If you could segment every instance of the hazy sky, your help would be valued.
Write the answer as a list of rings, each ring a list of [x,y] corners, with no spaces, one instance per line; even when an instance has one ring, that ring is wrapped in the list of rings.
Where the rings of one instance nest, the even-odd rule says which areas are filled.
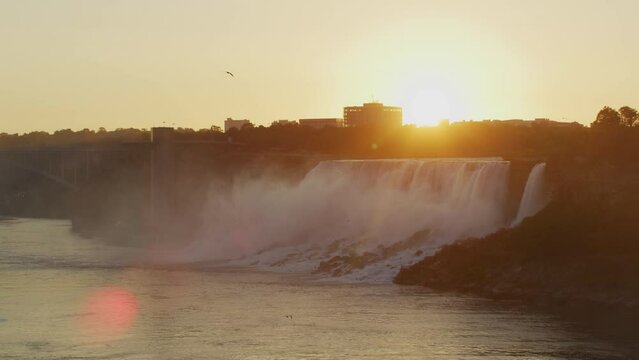
[[[602,105],[639,107],[639,0],[482,0],[399,0],[395,1],[347,0],[162,1],[158,0],[0,1],[0,132],[88,128],[149,127],[164,124],[198,128],[221,125],[226,117],[247,118],[265,126],[275,120],[314,117],[342,117],[342,107],[376,99],[387,104],[403,106],[405,123],[430,124],[441,118],[463,119],[548,117],[590,123]],[[224,74],[232,70],[236,79]]]

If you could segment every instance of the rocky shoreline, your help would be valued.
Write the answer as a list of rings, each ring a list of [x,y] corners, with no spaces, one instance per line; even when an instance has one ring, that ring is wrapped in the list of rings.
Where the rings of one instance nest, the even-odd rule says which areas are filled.
[[[516,228],[506,229],[480,239],[469,239],[443,247],[439,252],[411,266],[402,268],[393,281],[398,284],[426,286],[433,289],[469,293],[496,299],[515,299],[541,305],[565,307],[593,307],[604,309],[639,312],[639,230],[634,229],[639,220],[637,215],[630,211],[634,204],[608,204],[570,199],[555,201],[539,214],[526,220]]]

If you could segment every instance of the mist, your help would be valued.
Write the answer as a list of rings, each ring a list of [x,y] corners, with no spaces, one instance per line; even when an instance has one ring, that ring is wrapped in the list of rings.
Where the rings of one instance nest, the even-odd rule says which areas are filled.
[[[340,255],[359,256],[367,253],[388,254],[388,250],[418,234],[421,238],[387,256],[375,258],[356,272],[374,263],[384,264],[389,274],[407,261],[413,261],[413,256],[463,238],[484,236],[506,226],[512,221],[506,207],[510,164],[500,159],[481,159],[369,160],[341,160],[320,162],[297,184],[269,178],[235,179],[229,191],[221,192],[212,187],[202,211],[202,225],[194,242],[180,252],[171,255],[170,261],[193,262],[212,260],[240,260],[245,265],[258,265],[270,267],[293,266],[297,269],[314,270],[321,261]]]

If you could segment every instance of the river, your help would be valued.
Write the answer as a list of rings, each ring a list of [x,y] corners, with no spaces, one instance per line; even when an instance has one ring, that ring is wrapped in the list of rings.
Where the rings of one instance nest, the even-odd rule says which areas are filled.
[[[372,359],[622,359],[630,357],[627,349],[614,342],[599,339],[575,323],[521,306],[500,304],[478,298],[433,292],[422,288],[381,285],[331,283],[305,275],[262,272],[252,269],[165,269],[140,266],[144,250],[110,246],[72,235],[68,221],[25,219],[0,219],[0,359]]]

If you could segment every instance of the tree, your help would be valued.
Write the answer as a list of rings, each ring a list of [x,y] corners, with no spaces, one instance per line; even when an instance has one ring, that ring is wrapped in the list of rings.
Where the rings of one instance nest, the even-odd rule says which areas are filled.
[[[626,126],[631,127],[638,123],[639,126],[639,113],[636,109],[626,106],[624,106],[619,109],[619,111],[621,118],[621,123]]]
[[[620,113],[614,109],[606,106],[602,109],[601,109],[597,115],[596,120],[590,125],[594,128],[605,128],[607,129],[620,127],[622,123],[622,119]]]
[[[246,123],[241,126],[241,130],[253,129],[255,127],[253,123],[247,122],[249,123]]]

